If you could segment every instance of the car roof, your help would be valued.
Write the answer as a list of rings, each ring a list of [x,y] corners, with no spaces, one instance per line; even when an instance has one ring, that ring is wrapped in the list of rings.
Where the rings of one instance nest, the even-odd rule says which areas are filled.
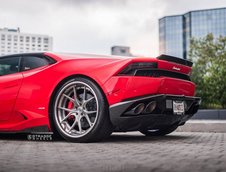
[[[8,55],[0,56],[0,58],[9,57],[19,56],[40,55],[45,55],[50,57],[54,59],[55,60],[59,61],[64,60],[81,59],[100,59],[123,60],[138,59],[142,58],[146,59],[149,58],[150,60],[150,57],[139,57],[127,56],[109,55],[103,55],[91,54],[73,53],[64,53],[46,52],[37,52],[33,53],[24,53],[12,54]]]
[[[56,56],[63,60],[76,59],[110,59],[114,60],[129,59],[133,57],[122,56],[106,55],[89,54],[77,53],[57,53],[47,52],[44,54],[48,55],[53,56],[51,55]]]
[[[34,55],[43,55],[46,53],[44,52],[39,52],[35,53],[19,53],[6,55],[0,56],[0,58],[11,57],[18,56],[22,56],[27,55],[25,56]]]

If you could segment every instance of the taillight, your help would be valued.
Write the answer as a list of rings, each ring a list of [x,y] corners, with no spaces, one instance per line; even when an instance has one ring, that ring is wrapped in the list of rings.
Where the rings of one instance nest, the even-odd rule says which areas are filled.
[[[131,76],[135,75],[135,74],[137,70],[146,69],[150,69],[157,68],[158,64],[157,66],[157,62],[135,62],[137,63],[132,63],[125,67],[122,71],[117,74],[122,75],[133,75]]]

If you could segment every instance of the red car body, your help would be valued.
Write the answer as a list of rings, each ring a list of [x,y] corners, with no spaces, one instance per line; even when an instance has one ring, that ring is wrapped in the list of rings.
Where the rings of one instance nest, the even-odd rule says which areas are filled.
[[[190,118],[197,110],[201,99],[193,97],[195,92],[195,84],[188,79],[191,72],[191,65],[188,61],[167,56],[161,56],[161,58],[126,57],[108,56],[86,55],[79,54],[75,55],[58,54],[46,52],[47,53],[26,54],[16,55],[18,56],[39,55],[48,57],[55,62],[31,70],[19,71],[16,73],[0,76],[0,132],[14,132],[23,131],[28,129],[42,126],[46,126],[51,131],[49,115],[49,111],[53,97],[59,85],[68,79],[78,76],[87,78],[95,82],[105,95],[109,107],[111,122],[116,126],[115,130],[121,131],[133,130],[133,127],[117,127],[117,123],[124,124],[127,120],[114,119],[113,114],[115,110],[120,111],[119,109],[113,109],[124,102],[152,96],[175,96],[184,99],[192,100],[192,110],[188,116],[182,115],[187,117],[180,121],[180,125]],[[128,74],[121,72],[127,67],[132,64],[139,64],[140,65],[148,63],[158,64],[153,75],[147,76]],[[9,58],[15,55],[2,57]],[[162,73],[158,73],[159,69]],[[132,125],[130,121],[128,122]]]

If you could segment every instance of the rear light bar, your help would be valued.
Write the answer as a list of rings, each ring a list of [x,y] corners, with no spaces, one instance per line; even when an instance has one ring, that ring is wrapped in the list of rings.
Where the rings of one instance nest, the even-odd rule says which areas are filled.
[[[158,66],[157,62],[134,62],[136,63],[132,63],[127,66],[120,72],[119,73],[118,75],[131,75],[131,76],[135,75],[136,71],[138,70],[145,69],[149,69],[158,68]]]

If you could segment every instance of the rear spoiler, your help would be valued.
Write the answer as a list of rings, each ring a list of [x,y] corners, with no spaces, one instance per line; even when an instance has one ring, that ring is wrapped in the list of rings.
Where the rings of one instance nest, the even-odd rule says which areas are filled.
[[[158,56],[157,59],[162,60],[163,60],[176,63],[191,67],[192,67],[193,63],[191,61],[180,58],[167,55],[161,54],[163,55]]]

